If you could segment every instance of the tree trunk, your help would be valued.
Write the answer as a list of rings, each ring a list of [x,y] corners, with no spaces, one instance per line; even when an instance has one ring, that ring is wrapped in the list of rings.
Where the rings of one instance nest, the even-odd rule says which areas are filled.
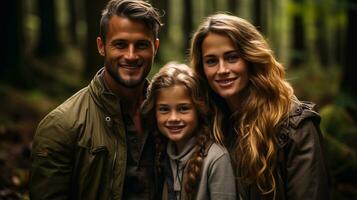
[[[153,6],[158,9],[161,15],[162,15],[161,20],[163,24],[159,33],[159,37],[161,42],[169,42],[167,39],[169,38],[168,34],[170,26],[169,22],[170,18],[170,14],[169,16],[170,10],[170,0],[153,0],[152,3]],[[157,55],[156,56],[156,62],[160,63],[163,62],[163,58],[161,57],[163,49],[159,47],[159,51]]]
[[[306,57],[305,54],[305,40],[303,20],[301,13],[300,11],[299,13],[296,13],[293,17],[293,21],[292,40],[292,45],[293,51],[291,59],[291,66],[294,67],[298,67],[305,62]]]
[[[212,4],[213,12],[216,12],[218,9],[218,2],[216,0],[212,0]]]
[[[69,9],[69,21],[70,41],[75,44],[79,43],[78,42],[76,27],[77,23],[77,19],[76,2],[78,1],[71,0],[67,0],[68,5]]]
[[[316,44],[319,62],[320,63],[322,67],[328,67],[328,65],[332,63],[332,59],[330,57],[328,53],[329,51],[327,41],[328,43],[327,38],[326,21],[324,8],[325,9],[323,5],[318,5],[316,9],[316,13],[317,15],[315,24],[317,35],[315,44]]]
[[[236,10],[238,6],[238,0],[229,0],[228,4],[229,8],[228,8],[231,13],[235,15],[236,14]]]
[[[60,50],[58,35],[57,36],[58,30],[55,18],[56,14],[55,9],[54,0],[38,0],[38,7],[39,17],[41,21],[40,32],[39,37],[39,41],[38,45],[37,52],[39,56],[50,56],[55,54],[59,52]]]
[[[86,79],[90,80],[101,67],[103,67],[103,60],[101,56],[100,56],[98,52],[96,43],[96,39],[99,35],[99,27],[101,16],[101,12],[104,8],[108,0],[94,1],[88,0],[86,1],[85,2],[86,18],[87,24],[87,36],[86,55],[84,71],[84,75]]]
[[[192,7],[191,0],[184,0],[183,18],[183,25],[184,43],[184,50],[187,54],[190,46],[190,41],[193,27],[192,22],[193,22],[192,13]]]
[[[262,0],[254,0],[253,3],[253,18],[254,24],[257,28],[260,31],[264,34],[266,34],[266,27],[265,27],[267,23],[266,22],[267,17],[266,14],[264,5],[264,1]]]
[[[14,0],[10,1],[3,1],[3,9],[0,15],[0,23],[2,34],[4,38],[2,42],[2,47],[0,51],[1,52],[0,57],[1,60],[0,65],[0,80],[6,82],[10,83],[16,86],[21,86],[23,79],[20,77],[23,77],[23,72],[21,68],[23,60],[24,41],[23,34],[23,4],[21,0]]]
[[[357,119],[357,111],[356,107],[357,97],[357,80],[356,76],[357,72],[355,53],[353,50],[357,45],[357,29],[355,28],[357,25],[357,10],[350,6],[348,10],[348,19],[346,47],[347,51],[346,52],[346,63],[343,68],[343,75],[341,85],[341,90],[346,94],[350,95],[351,99],[350,103],[355,105],[348,105],[349,110],[356,121]],[[350,5],[355,5],[352,0],[350,0]]]
[[[162,14],[161,20],[164,25],[161,29],[160,34],[161,36],[159,37],[166,37],[168,33],[169,26],[168,21],[169,23],[170,4],[170,0],[153,0],[152,3],[153,6],[159,10],[160,14]]]

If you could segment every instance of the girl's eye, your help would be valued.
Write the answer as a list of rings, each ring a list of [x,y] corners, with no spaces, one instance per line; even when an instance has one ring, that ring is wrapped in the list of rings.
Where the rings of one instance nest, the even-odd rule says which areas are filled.
[[[157,112],[161,113],[165,113],[169,112],[169,108],[168,107],[164,107],[162,106],[157,108]]]
[[[186,105],[184,106],[180,106],[178,107],[178,111],[182,113],[185,113],[191,110],[191,107]]]

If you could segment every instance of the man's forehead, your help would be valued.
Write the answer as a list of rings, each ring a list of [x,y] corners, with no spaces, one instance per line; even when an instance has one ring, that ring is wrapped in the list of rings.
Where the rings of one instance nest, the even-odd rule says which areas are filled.
[[[130,19],[125,17],[117,16],[113,16],[110,20],[108,26],[107,36],[109,37],[117,34],[121,34],[131,36],[129,35],[145,38],[148,40],[153,41],[154,39],[153,33],[144,22],[137,20]]]

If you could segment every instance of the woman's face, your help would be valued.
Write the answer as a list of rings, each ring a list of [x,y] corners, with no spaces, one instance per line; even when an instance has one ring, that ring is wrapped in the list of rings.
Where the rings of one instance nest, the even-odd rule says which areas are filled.
[[[248,82],[248,73],[247,64],[245,60],[240,57],[238,50],[234,45],[230,38],[224,35],[212,33],[209,33],[203,41],[202,46],[203,66],[204,72],[210,86],[216,93],[222,97],[227,101],[229,105],[237,100],[238,94],[244,88],[245,88]]]

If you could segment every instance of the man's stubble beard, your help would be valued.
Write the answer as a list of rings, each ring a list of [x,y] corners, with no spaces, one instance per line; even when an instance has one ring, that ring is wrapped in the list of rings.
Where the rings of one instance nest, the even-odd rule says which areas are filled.
[[[114,79],[116,83],[124,87],[128,88],[133,89],[141,85],[146,79],[151,69],[153,63],[152,61],[150,68],[148,65],[147,67],[140,78],[137,80],[124,80],[120,75],[118,72],[118,68],[121,67],[116,65],[116,67],[115,68],[111,67],[113,65],[106,65],[109,63],[106,63],[105,68],[108,72],[110,76]],[[143,65],[142,67],[144,67]]]

